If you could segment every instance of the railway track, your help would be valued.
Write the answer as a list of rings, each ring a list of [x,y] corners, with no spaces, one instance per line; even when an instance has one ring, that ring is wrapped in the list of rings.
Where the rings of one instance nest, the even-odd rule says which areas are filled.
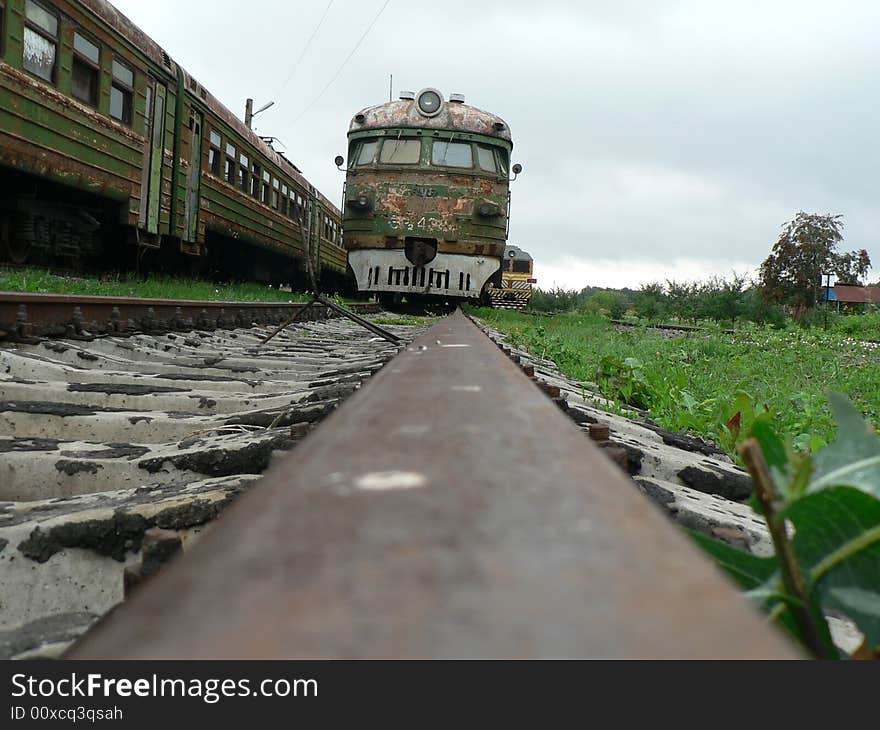
[[[260,345],[271,326],[54,340],[0,346],[0,419],[6,438],[0,440],[0,656],[56,656],[79,637],[70,657],[789,656],[793,655],[664,516],[761,554],[770,548],[760,522],[740,500],[749,492],[741,471],[708,444],[602,411],[601,404],[559,373],[554,364],[508,346],[501,335],[455,314],[429,329],[386,325],[403,341],[399,348],[341,318],[301,324]],[[180,544],[186,554],[135,590]],[[90,631],[97,619],[126,598],[113,615]]]
[[[226,329],[249,327],[254,324],[280,324],[308,307],[307,319],[317,320],[336,316],[328,307],[320,304],[310,306],[304,302],[230,302],[17,293],[0,292],[0,340],[27,342],[39,337],[92,337],[98,335],[126,335],[140,332],[159,333],[174,331]],[[374,302],[348,305],[351,310],[360,314],[375,313],[381,310]]]
[[[49,654],[84,630],[123,598],[124,569],[139,565],[145,534],[156,527],[174,531],[187,548],[211,520],[254,482],[275,456],[292,447],[396,353],[398,348],[343,318],[329,318],[319,309],[312,314],[323,319],[296,324],[262,346],[271,325],[149,334],[141,332],[40,341],[28,334],[27,341],[0,345],[0,656],[26,656],[35,651]],[[391,327],[407,342],[414,328]]]

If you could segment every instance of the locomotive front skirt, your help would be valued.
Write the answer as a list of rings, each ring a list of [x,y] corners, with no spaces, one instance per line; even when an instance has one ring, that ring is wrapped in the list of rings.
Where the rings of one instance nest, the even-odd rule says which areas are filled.
[[[344,242],[359,291],[389,295],[430,295],[453,298],[479,298],[490,279],[498,274],[507,236],[509,205],[509,163],[512,144],[508,126],[496,116],[463,103],[454,96],[447,102],[437,90],[427,89],[417,95],[403,94],[402,99],[361,110],[351,122],[343,219]]]

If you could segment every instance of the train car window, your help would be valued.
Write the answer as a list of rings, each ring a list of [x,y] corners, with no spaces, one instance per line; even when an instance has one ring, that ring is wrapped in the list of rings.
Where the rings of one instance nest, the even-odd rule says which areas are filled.
[[[264,171],[263,175],[262,196],[262,202],[267,205],[269,204],[270,200],[270,184],[271,176],[268,171]]]
[[[210,134],[209,157],[209,170],[211,174],[219,177],[221,164],[221,135],[215,131],[211,131]]]
[[[249,163],[249,158],[241,153],[239,162],[240,162],[239,172],[240,180],[239,179],[240,188],[246,195],[248,191],[250,166]]]
[[[421,145],[421,140],[415,139],[386,139],[383,144],[379,159],[380,163],[389,164],[416,164],[420,161]]]
[[[71,92],[74,97],[94,107],[98,106],[98,97],[100,50],[98,46],[78,32],[74,32],[74,52],[72,66],[72,83]]]
[[[23,65],[26,71],[51,83],[54,81],[54,77],[57,53],[58,17],[33,0],[26,0],[25,7],[25,25],[23,39],[24,43],[23,54]]]
[[[227,142],[226,149],[225,174],[225,179],[229,184],[234,186],[236,183],[236,156],[237,152],[235,146]]]
[[[497,171],[496,168],[494,152],[491,148],[478,145],[477,144],[478,162],[480,169],[493,173]]]
[[[251,188],[251,196],[259,200],[261,171],[261,167],[255,162],[253,166]]]
[[[281,213],[287,217],[288,211],[288,189],[287,185],[282,185],[281,192]]]
[[[277,210],[279,209],[279,182],[277,178],[273,178],[272,185],[273,185],[272,198],[272,207]]]
[[[448,141],[434,140],[432,151],[432,164],[442,166],[468,168],[473,166],[473,152],[470,143],[459,143]]]
[[[112,81],[110,99],[110,113],[112,117],[130,126],[133,119],[133,105],[134,71],[114,58],[112,62]]]
[[[359,166],[371,164],[374,160],[378,144],[378,140],[370,140],[362,143],[357,159],[357,165]]]

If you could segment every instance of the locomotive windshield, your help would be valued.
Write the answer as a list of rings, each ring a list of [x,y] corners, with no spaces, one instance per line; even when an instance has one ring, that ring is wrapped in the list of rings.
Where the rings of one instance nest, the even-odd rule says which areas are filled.
[[[468,168],[473,166],[473,157],[472,148],[469,143],[459,143],[437,140],[433,141],[432,158],[433,165]]]
[[[470,168],[493,175],[507,175],[507,151],[497,147],[465,141],[439,140],[431,140],[431,155],[430,164],[439,167]],[[421,156],[423,140],[416,138],[386,138],[384,139],[365,139],[358,142],[352,153],[353,167],[362,167],[377,163],[381,165],[419,165],[422,160]]]
[[[399,139],[391,140],[385,139],[379,159],[380,163],[391,164],[417,164],[420,160],[421,144],[421,140],[417,139]]]
[[[378,144],[378,140],[369,140],[362,143],[357,159],[356,163],[358,166],[367,165],[373,162]]]
[[[496,172],[495,159],[493,149],[479,145],[477,146],[479,166],[482,170],[490,172]]]

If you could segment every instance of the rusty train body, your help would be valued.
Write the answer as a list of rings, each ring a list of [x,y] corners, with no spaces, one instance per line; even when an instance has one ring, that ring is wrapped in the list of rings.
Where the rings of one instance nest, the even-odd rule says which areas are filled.
[[[241,277],[277,283],[306,284],[306,256],[324,275],[322,286],[343,281],[347,270],[339,210],[308,182],[297,167],[253,132],[147,36],[105,0],[0,0],[0,257],[16,262],[80,264],[121,259],[181,263],[190,271],[210,269]]]
[[[343,228],[349,263],[359,291],[378,295],[381,301],[430,297],[463,301],[485,297],[487,285],[494,280],[500,288],[500,267],[507,237],[510,206],[509,177],[512,142],[509,126],[497,116],[466,104],[459,94],[445,100],[439,91],[428,88],[416,94],[404,92],[398,100],[367,108],[354,115],[348,133],[348,159],[343,204]]]

